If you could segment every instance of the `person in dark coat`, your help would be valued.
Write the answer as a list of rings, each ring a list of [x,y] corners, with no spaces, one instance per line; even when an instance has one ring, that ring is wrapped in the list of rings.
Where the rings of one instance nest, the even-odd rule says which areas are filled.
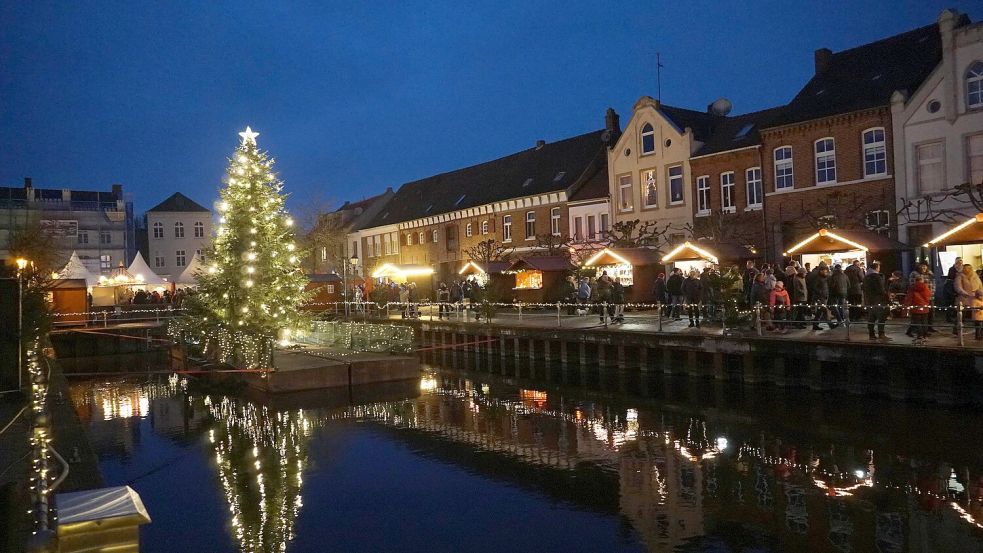
[[[689,320],[689,327],[700,327],[700,313],[701,303],[703,299],[703,285],[699,277],[699,273],[693,269],[681,285],[683,296],[687,304],[687,312]]]
[[[661,316],[663,316],[669,312],[666,306],[668,299],[668,295],[666,283],[665,273],[659,272],[653,286],[653,295],[655,303],[663,305]]]
[[[609,308],[609,313],[612,317],[613,322],[621,323],[624,322],[624,306],[626,299],[625,290],[623,285],[618,279],[614,279],[611,290],[611,302],[612,304]]]
[[[862,310],[862,306],[864,302],[862,284],[865,276],[865,272],[859,260],[854,260],[852,264],[843,271],[848,275],[849,285],[847,295],[847,300],[851,306],[850,311],[850,316],[852,320],[859,320]]]
[[[812,329],[817,330],[821,329],[820,322],[826,322],[830,329],[836,328],[837,324],[829,321],[829,312],[828,308],[829,298],[829,272],[827,267],[823,262],[815,270],[815,277],[810,300],[816,308]]]
[[[829,302],[831,311],[838,323],[843,321],[844,315],[844,311],[841,304],[846,300],[849,287],[849,278],[844,272],[840,264],[835,264],[829,279]]]
[[[862,283],[862,291],[867,309],[867,315],[869,336],[870,340],[886,338],[885,332],[886,318],[889,309],[888,305],[890,301],[884,276],[880,272],[880,263],[875,261],[871,266]],[[875,324],[878,332],[875,337]]]
[[[682,287],[684,279],[682,275],[682,269],[676,268],[667,280],[667,290],[671,306],[670,311],[670,315],[673,320],[680,320],[684,300]]]

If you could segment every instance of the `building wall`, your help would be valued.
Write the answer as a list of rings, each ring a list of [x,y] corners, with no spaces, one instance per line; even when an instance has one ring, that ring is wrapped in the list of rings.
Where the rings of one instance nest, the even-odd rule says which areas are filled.
[[[671,223],[674,229],[681,230],[691,225],[693,221],[691,179],[689,158],[702,144],[695,141],[691,131],[678,128],[657,110],[658,102],[646,96],[635,103],[632,116],[626,125],[623,133],[608,155],[608,177],[613,219],[612,223],[639,219],[644,222],[655,221],[661,224]],[[681,166],[683,170],[682,181],[683,200],[677,204],[671,204],[669,200],[668,171],[673,166]],[[655,132],[655,149],[653,153],[643,154],[641,130],[646,123],[652,124]],[[626,208],[620,200],[620,183],[622,177],[631,177],[631,208]],[[646,205],[646,184],[650,170],[655,178],[655,206]]]
[[[608,198],[568,204],[568,221],[567,234],[573,242],[598,241],[604,239],[604,232],[610,228],[611,218],[611,206]],[[595,234],[591,237],[589,221],[593,218]]]
[[[767,259],[779,261],[785,248],[822,225],[829,224],[841,228],[868,228],[868,215],[887,218],[885,232],[896,237],[894,179],[893,174],[892,123],[889,109],[885,106],[769,129],[762,130],[762,163],[765,194],[766,244]],[[875,127],[884,128],[887,174],[865,177],[863,166],[862,132]],[[834,138],[836,158],[836,182],[831,184],[817,184],[815,142],[826,137]],[[792,146],[794,186],[790,189],[776,190],[774,149],[785,146]]]
[[[211,244],[212,235],[211,212],[147,212],[148,252],[149,256],[145,261],[161,277],[177,278],[198,252],[205,253]],[[179,222],[183,224],[184,235],[181,239],[175,236],[175,225]],[[203,227],[203,237],[195,238],[194,223],[201,223]],[[155,238],[154,227],[159,222],[163,228],[163,238]],[[179,265],[178,252],[184,251],[184,263]]]
[[[694,158],[689,161],[693,178],[691,183],[693,196],[694,238],[704,238],[753,246],[754,250],[763,251],[765,242],[764,211],[764,197],[755,205],[749,202],[748,189],[748,170],[759,169],[763,180],[763,168],[760,145]],[[733,189],[734,209],[725,212],[722,208],[722,174],[733,173],[734,184]],[[707,177],[709,197],[708,210],[700,210],[698,184],[700,177]]]

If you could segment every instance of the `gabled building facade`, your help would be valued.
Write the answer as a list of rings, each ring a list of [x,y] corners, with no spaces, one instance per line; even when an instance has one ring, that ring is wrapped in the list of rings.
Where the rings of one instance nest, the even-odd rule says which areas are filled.
[[[334,211],[320,215],[313,229],[305,234],[305,246],[311,251],[305,263],[305,269],[311,274],[328,274],[333,273],[342,274],[345,269],[340,265],[346,260],[351,260],[353,256],[357,259],[360,253],[366,250],[357,243],[351,244],[348,237],[361,229],[384,209],[395,195],[391,188],[387,188],[385,192],[356,202],[347,202]],[[352,267],[349,261],[349,269],[358,270],[358,264]]]
[[[152,270],[160,276],[172,280],[178,277],[192,261],[197,256],[201,261],[211,244],[212,236],[211,211],[178,192],[146,212],[146,224],[148,256],[146,260]]]

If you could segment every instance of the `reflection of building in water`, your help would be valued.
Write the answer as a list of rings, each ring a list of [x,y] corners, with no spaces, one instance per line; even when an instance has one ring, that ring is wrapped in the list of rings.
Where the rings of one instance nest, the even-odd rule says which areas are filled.
[[[241,551],[245,553],[286,551],[287,543],[293,539],[296,519],[303,504],[301,493],[303,469],[308,465],[308,447],[311,425],[303,410],[287,412],[273,412],[251,403],[225,399],[212,406],[211,412],[219,422],[209,433],[209,440],[214,449],[219,475],[232,515],[231,526]]]

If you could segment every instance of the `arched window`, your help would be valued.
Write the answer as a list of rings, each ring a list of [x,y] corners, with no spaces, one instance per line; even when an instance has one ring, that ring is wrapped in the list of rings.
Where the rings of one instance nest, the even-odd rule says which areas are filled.
[[[473,228],[472,223],[468,222],[466,226],[466,236],[470,238],[473,234]]]
[[[484,220],[481,224],[481,234],[486,236],[489,232],[489,224],[488,220]]]
[[[204,238],[204,226],[202,222],[198,221],[194,223],[194,238]]]
[[[433,243],[437,243],[438,241],[438,231],[437,229],[433,229],[432,232],[432,241]]]
[[[163,224],[160,222],[155,222],[153,225],[153,237],[156,239],[163,239],[164,235]]]
[[[174,226],[174,234],[175,238],[184,238],[184,226],[182,222],[176,222]]]
[[[983,62],[975,62],[968,70],[966,74],[967,106],[970,109],[983,108]]]
[[[645,123],[641,130],[641,146],[642,154],[647,154],[655,152],[655,135],[653,126],[649,123]]]

